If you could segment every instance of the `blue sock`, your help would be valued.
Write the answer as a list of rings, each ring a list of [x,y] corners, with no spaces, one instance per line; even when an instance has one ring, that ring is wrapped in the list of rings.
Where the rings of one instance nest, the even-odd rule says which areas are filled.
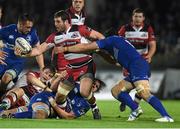
[[[164,107],[158,98],[154,96],[151,96],[147,101],[153,108],[161,114],[161,116],[166,116],[170,117],[168,113],[166,111]]]
[[[33,118],[33,111],[28,111],[24,112],[16,113],[14,115],[14,118]]]
[[[131,97],[128,93],[129,92],[120,92],[120,94],[118,96],[118,100],[124,103],[130,107],[132,111],[136,110],[138,107],[138,105],[133,101]]]

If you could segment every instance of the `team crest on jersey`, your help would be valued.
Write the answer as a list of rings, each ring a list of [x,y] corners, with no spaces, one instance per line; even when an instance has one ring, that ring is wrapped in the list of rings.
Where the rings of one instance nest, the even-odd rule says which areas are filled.
[[[74,32],[71,36],[71,38],[75,38],[79,37],[79,34],[75,32],[75,34]]]
[[[32,42],[30,41],[32,40],[30,35],[27,35],[26,39],[28,42]]]

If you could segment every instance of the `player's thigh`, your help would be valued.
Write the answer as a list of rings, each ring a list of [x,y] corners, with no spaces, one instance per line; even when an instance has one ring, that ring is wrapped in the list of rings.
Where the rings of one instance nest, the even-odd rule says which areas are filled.
[[[8,69],[7,69],[5,73],[9,73],[12,77],[14,79],[20,74],[23,69],[24,65],[23,63],[19,62],[14,62],[14,63],[10,65]]]
[[[120,92],[123,91],[131,91],[129,90],[133,89],[133,87],[132,83],[126,80],[121,80],[119,83],[114,86],[111,90],[113,96],[116,97],[117,97]]]
[[[94,65],[93,61],[88,64],[80,68],[79,69],[80,75],[79,73],[80,86],[80,90],[81,94],[82,94],[87,97],[89,97],[87,96],[91,93],[92,85],[94,80],[95,72],[95,63]]]
[[[146,100],[150,97],[151,93],[150,92],[150,88],[149,81],[147,80],[140,80],[135,82],[134,81],[134,85],[139,96],[140,96],[145,100]]]

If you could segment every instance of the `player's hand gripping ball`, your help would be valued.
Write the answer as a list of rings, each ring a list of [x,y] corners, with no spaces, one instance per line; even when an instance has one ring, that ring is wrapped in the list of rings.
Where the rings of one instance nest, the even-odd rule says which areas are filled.
[[[30,53],[32,49],[32,48],[28,41],[25,39],[21,37],[18,37],[15,41],[15,51],[14,49],[15,54],[21,56],[22,55],[26,55]]]

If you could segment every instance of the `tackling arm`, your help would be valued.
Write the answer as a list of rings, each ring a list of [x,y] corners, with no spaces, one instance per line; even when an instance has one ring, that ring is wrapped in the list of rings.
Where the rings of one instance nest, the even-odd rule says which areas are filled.
[[[87,44],[83,43],[72,46],[66,47],[58,47],[55,49],[56,53],[71,52],[77,53],[82,52],[86,52],[99,49],[98,44],[97,46],[96,42],[94,42]]]
[[[98,39],[98,40],[106,38],[103,36],[105,35],[103,35],[100,33],[94,30],[92,30],[89,37],[94,39]]]

